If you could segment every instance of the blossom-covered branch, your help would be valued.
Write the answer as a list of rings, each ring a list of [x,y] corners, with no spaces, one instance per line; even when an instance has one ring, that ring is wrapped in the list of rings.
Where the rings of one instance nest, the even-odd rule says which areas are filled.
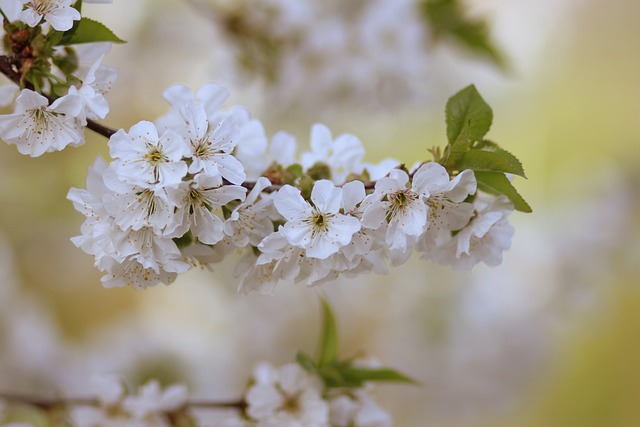
[[[342,275],[353,276],[368,272],[385,273],[389,265],[401,265],[416,251],[426,258],[463,271],[482,261],[489,265],[498,265],[514,231],[506,219],[513,210],[531,210],[504,174],[525,175],[518,159],[485,137],[492,122],[492,111],[472,85],[450,98],[446,110],[448,142],[444,150],[432,149],[434,161],[417,163],[409,169],[392,158],[376,164],[364,162],[365,147],[355,135],[345,134],[334,137],[328,128],[318,123],[311,128],[310,151],[296,155],[297,141],[292,135],[280,131],[268,140],[262,124],[241,107],[224,108],[228,91],[215,83],[206,84],[195,92],[183,85],[173,85],[162,94],[171,110],[153,122],[144,120],[125,130],[114,131],[97,125],[92,119],[105,117],[109,109],[105,96],[115,79],[115,70],[100,64],[111,44],[86,42],[120,40],[101,24],[78,17],[64,3],[65,32],[25,18],[23,12],[11,11],[17,20],[6,21],[5,47],[12,53],[0,59],[3,69],[13,81],[26,87],[16,99],[14,114],[0,115],[0,137],[32,157],[84,143],[84,126],[109,137],[110,163],[98,158],[89,172],[86,190],[72,189],[68,197],[86,218],[81,235],[72,239],[76,245],[95,257],[95,265],[106,273],[101,282],[107,287],[130,285],[137,288],[173,282],[178,274],[198,265],[211,265],[238,251],[245,253],[236,269],[242,292],[271,292],[279,280],[309,285],[324,283]]]
[[[159,427],[166,426],[194,427],[198,424],[197,410],[235,410],[215,427],[264,427],[268,426],[367,427],[373,422],[380,427],[391,427],[391,417],[371,397],[370,392],[375,382],[415,383],[412,379],[392,369],[380,366],[379,362],[338,358],[337,324],[329,304],[323,300],[323,327],[317,359],[299,351],[295,362],[276,367],[264,361],[256,365],[242,398],[236,401],[220,402],[189,399],[187,388],[180,383],[163,388],[157,380],[151,380],[132,393],[122,379],[114,375],[97,375],[91,378],[91,397],[50,399],[28,395],[0,393],[0,425],[4,425],[3,404],[8,406],[17,405],[31,407],[72,427],[117,426]]]

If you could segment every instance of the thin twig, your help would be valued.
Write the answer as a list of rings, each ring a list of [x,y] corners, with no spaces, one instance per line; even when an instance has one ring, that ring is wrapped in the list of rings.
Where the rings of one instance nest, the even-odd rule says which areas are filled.
[[[34,406],[45,410],[67,406],[87,406],[96,407],[100,406],[100,402],[96,399],[80,397],[70,398],[47,398],[33,395],[6,393],[0,392],[0,401],[24,404]],[[203,409],[223,409],[234,408],[240,410],[244,410],[247,404],[243,400],[237,401],[232,401],[220,402],[201,400],[194,400],[185,402],[184,408]]]

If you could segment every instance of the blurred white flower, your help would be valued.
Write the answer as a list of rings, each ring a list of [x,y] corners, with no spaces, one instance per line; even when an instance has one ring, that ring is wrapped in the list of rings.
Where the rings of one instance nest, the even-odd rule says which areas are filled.
[[[268,427],[328,427],[328,405],[321,395],[321,383],[317,377],[312,377],[297,364],[292,363],[275,368],[266,363],[261,363],[255,368],[253,376],[254,383],[248,390],[246,394],[247,410],[248,415],[257,421],[259,426]]]

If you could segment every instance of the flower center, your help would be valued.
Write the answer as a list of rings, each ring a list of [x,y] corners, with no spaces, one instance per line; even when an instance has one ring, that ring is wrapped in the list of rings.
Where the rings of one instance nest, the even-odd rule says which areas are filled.
[[[282,405],[281,409],[285,412],[289,413],[294,414],[299,412],[301,408],[300,407],[299,394],[293,395],[286,395],[285,400]]]
[[[388,194],[388,199],[391,203],[391,206],[388,212],[386,218],[388,222],[400,212],[404,211],[407,207],[411,205],[417,200],[419,196],[415,193],[408,189],[404,189],[392,194]]]
[[[49,13],[56,8],[56,0],[35,0],[26,5],[27,7],[33,9],[37,14],[44,15]]]
[[[152,165],[156,166],[161,163],[168,161],[167,157],[158,146],[152,146],[144,157],[144,159]]]
[[[192,143],[194,147],[194,155],[199,158],[204,160],[208,159],[216,153],[216,149],[212,149],[212,142],[205,140],[199,140]]]
[[[52,112],[47,111],[43,108],[39,108],[30,110],[31,119],[35,125],[34,129],[37,134],[41,135],[45,129],[50,128],[51,119],[56,116]]]

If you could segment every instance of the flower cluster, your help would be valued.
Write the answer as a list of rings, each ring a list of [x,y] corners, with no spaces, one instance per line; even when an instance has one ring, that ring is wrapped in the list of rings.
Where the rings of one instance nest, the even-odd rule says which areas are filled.
[[[370,271],[385,273],[389,263],[395,266],[404,263],[415,250],[426,258],[466,270],[482,260],[491,265],[499,263],[502,251],[509,247],[512,230],[505,218],[514,208],[505,198],[491,199],[476,194],[476,180],[471,170],[464,170],[452,178],[443,166],[435,162],[421,163],[409,172],[390,159],[375,165],[365,164],[363,144],[354,136],[346,134],[334,138],[324,125],[314,125],[311,134],[311,151],[303,153],[296,164],[296,138],[281,132],[268,143],[261,125],[240,108],[220,109],[228,93],[220,85],[208,84],[194,94],[184,85],[171,86],[164,94],[172,109],[154,123],[144,121],[112,135],[109,144],[112,161],[109,165],[99,158],[89,172],[86,190],[72,189],[68,197],[86,218],[81,235],[72,241],[96,259],[96,266],[107,273],[102,280],[106,287],[130,285],[136,288],[172,282],[178,274],[194,266],[218,262],[231,252],[245,251],[237,267],[241,290],[270,292],[280,279],[308,285],[319,284],[344,274],[351,276]]]
[[[288,0],[248,0],[236,1],[216,0],[208,3],[202,2],[203,7],[211,8],[218,27],[236,48],[240,65],[251,73],[262,77],[273,101],[270,106],[284,111],[298,109],[317,111],[319,105],[373,105],[386,108],[415,99],[421,91],[429,60],[426,47],[428,37],[425,22],[420,18],[419,1],[411,0],[352,2],[333,1],[313,2],[300,2]]]
[[[64,40],[64,31],[71,33],[74,22],[81,19],[79,11],[71,6],[71,0],[1,0],[0,7],[8,21],[5,21],[4,49],[8,55],[3,57],[2,66],[4,73],[25,87],[16,98],[17,88],[13,84],[0,88],[0,105],[7,106],[14,103],[14,113],[0,115],[0,137],[6,142],[16,146],[19,152],[36,158],[46,152],[59,151],[68,146],[77,146],[84,143],[84,128],[87,124],[87,120],[104,119],[110,110],[105,95],[111,88],[118,74],[115,69],[102,65],[102,60],[111,48],[111,43],[88,43],[76,48],[66,42],[73,43],[73,39]],[[42,27],[50,27],[48,32]]]
[[[233,416],[222,421],[220,427],[267,427],[271,426],[286,427],[302,426],[311,427],[389,427],[393,424],[390,415],[377,405],[370,395],[370,387],[347,389],[326,389],[321,378],[306,371],[297,363],[289,363],[277,368],[263,361],[255,367],[251,384],[246,393],[245,399],[247,406],[245,417]]]
[[[97,375],[92,378],[92,386],[98,405],[77,407],[71,408],[70,415],[71,426],[78,427],[109,426],[139,426],[168,427],[173,425],[166,416],[183,408],[187,401],[188,394],[185,386],[181,384],[174,384],[163,390],[158,380],[151,380],[139,388],[138,393],[128,393],[125,383],[118,377],[114,375]]]
[[[0,401],[0,424],[4,427],[33,427],[30,423],[16,422],[2,424],[3,420],[13,418],[3,413],[4,407],[16,403],[31,405],[45,409],[55,407],[60,410],[66,425],[74,427],[118,426],[155,427],[185,426],[194,427],[201,424],[193,410],[201,406],[214,410],[229,407],[237,409],[235,414],[225,416],[214,425],[218,427],[293,427],[297,426],[314,427],[390,427],[392,423],[391,416],[376,404],[370,394],[372,383],[362,387],[346,389],[326,389],[321,378],[306,371],[299,364],[289,363],[277,368],[266,362],[261,362],[255,368],[250,384],[241,400],[234,402],[194,402],[188,400],[188,389],[182,384],[174,384],[163,389],[158,380],[150,380],[135,392],[131,392],[124,381],[114,374],[94,375],[91,379],[92,395],[77,399],[59,399],[52,401],[40,398],[7,395],[7,403]]]

